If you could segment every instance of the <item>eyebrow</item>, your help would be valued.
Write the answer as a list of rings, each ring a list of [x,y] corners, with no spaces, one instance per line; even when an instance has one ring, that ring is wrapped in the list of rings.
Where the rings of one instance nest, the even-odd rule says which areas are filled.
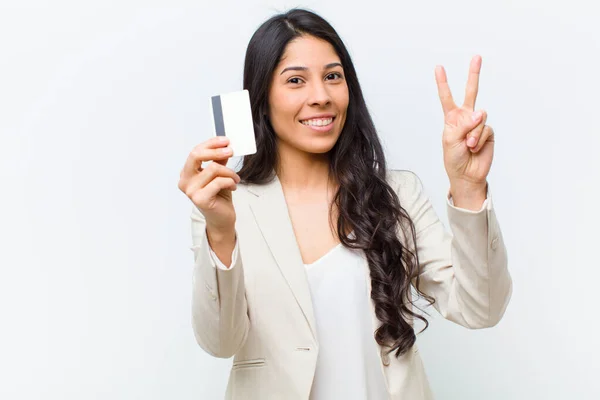
[[[305,71],[309,69],[307,67],[299,66],[292,66],[285,68],[280,74],[280,75],[287,71]],[[338,62],[333,62],[335,63],[330,63],[326,65],[325,64],[324,70],[333,68],[334,67],[338,66],[343,68],[343,66]]]

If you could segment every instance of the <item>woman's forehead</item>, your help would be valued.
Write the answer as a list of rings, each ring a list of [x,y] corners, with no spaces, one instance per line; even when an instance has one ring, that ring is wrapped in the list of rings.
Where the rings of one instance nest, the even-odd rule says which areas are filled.
[[[291,65],[311,69],[321,70],[329,64],[336,63],[340,63],[340,59],[332,45],[327,41],[310,36],[301,36],[289,42],[276,69],[281,70]]]

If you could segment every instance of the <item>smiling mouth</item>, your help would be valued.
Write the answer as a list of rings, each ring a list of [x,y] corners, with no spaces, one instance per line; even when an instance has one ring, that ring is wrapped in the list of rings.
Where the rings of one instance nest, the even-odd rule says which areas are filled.
[[[335,117],[330,117],[328,118],[317,118],[305,120],[301,120],[300,123],[306,126],[310,126],[321,127],[330,125],[335,119]]]

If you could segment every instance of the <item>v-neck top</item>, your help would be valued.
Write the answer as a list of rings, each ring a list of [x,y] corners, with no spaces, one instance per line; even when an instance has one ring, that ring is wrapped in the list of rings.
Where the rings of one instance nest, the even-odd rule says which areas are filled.
[[[311,391],[310,400],[346,399],[351,400],[383,400],[388,398],[375,339],[370,310],[367,280],[368,276],[367,260],[361,250],[350,249],[339,244],[312,264],[304,264],[307,272],[316,323],[319,351],[315,375]]]

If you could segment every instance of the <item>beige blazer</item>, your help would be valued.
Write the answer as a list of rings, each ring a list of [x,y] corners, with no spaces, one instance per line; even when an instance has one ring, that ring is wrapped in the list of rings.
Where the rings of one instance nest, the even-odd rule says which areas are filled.
[[[221,358],[234,357],[226,392],[225,399],[261,400],[270,399],[305,400],[309,397],[319,351],[319,346],[307,276],[295,237],[280,182],[277,178],[267,185],[240,184],[232,196],[237,217],[236,226],[239,253],[235,263],[230,270],[218,269],[210,255],[203,215],[194,206],[191,217],[194,260],[192,311],[193,332],[200,347],[213,356]],[[420,278],[421,290],[436,299],[435,307],[443,317],[471,329],[491,327],[499,322],[504,313],[512,293],[512,282],[508,271],[506,250],[489,194],[482,210],[475,212],[459,209],[448,203],[447,208],[451,234],[447,232],[435,213],[418,177],[410,171],[389,171],[387,179],[415,224],[418,250],[422,271]],[[383,348],[377,345],[390,399],[416,400],[433,398],[416,344],[412,350],[400,357],[384,355]],[[371,300],[373,331],[379,326]],[[370,286],[368,266],[365,264],[365,275]],[[401,243],[408,243],[400,230]]]

